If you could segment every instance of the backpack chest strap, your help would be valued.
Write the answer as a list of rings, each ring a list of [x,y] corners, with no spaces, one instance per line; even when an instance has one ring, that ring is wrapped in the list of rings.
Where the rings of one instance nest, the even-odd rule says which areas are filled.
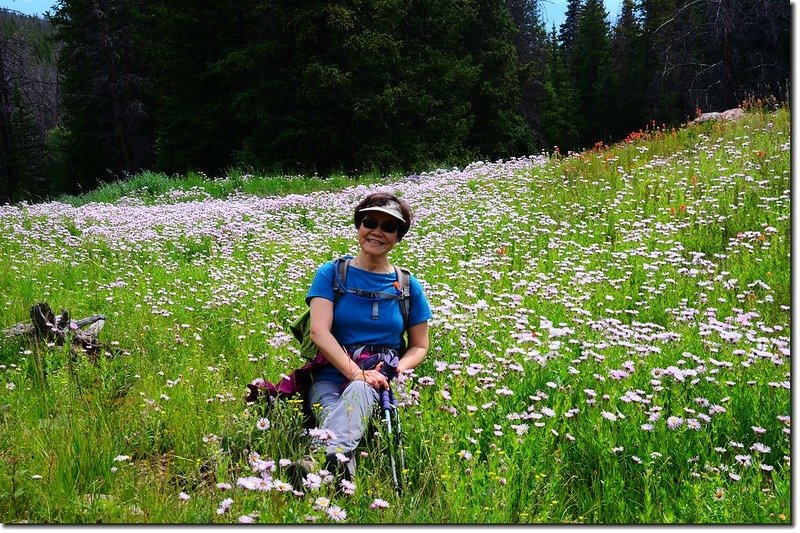
[[[348,268],[352,258],[345,256],[336,260],[337,264],[338,276],[335,275],[333,284],[335,301],[345,293],[345,291],[360,297],[368,298],[373,300],[371,314],[371,320],[377,320],[379,316],[379,299],[399,300],[400,308],[404,326],[404,332],[407,328],[410,309],[410,274],[406,269],[394,266],[397,279],[394,293],[382,291],[368,291],[356,288],[352,289],[347,289],[345,285],[346,281]]]

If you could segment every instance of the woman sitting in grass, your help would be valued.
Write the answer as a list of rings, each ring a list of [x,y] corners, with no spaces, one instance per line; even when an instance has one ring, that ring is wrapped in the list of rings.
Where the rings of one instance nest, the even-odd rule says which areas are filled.
[[[397,372],[413,369],[422,362],[428,351],[428,321],[431,317],[430,308],[419,281],[409,274],[410,301],[407,323],[407,348],[402,353],[403,336],[406,326],[397,296],[401,291],[398,281],[399,272],[389,261],[388,254],[409,230],[412,215],[407,204],[392,194],[374,193],[363,199],[355,209],[354,220],[360,249],[358,255],[349,261],[341,297],[335,298],[334,278],[340,276],[336,261],[327,262],[318,269],[306,298],[310,310],[311,338],[328,363],[312,371],[312,384],[307,394],[310,405],[322,407],[318,417],[322,429],[330,430],[335,436],[326,445],[326,468],[351,480],[355,471],[355,457],[353,452],[364,435],[368,420],[379,397],[378,391],[388,388],[390,374],[382,361],[371,367],[369,361],[382,360],[384,355],[401,351]]]

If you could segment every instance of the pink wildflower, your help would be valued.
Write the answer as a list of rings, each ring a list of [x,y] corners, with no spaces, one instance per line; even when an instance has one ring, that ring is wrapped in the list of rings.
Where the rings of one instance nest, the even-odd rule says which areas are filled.
[[[671,429],[676,429],[683,424],[683,419],[680,417],[674,416],[670,416],[667,420],[667,426]]]
[[[340,485],[344,493],[348,495],[352,495],[355,493],[356,485],[353,483],[345,479],[340,480]]]
[[[387,501],[377,498],[371,503],[370,508],[373,509],[384,509],[389,507],[389,503]]]
[[[217,514],[223,514],[227,512],[229,510],[233,503],[233,499],[229,498],[227,498],[221,502],[217,510],[216,509]]]
[[[279,480],[273,481],[273,489],[279,492],[288,492],[293,489],[292,485],[286,482]]]
[[[330,504],[330,499],[325,497],[320,497],[315,500],[313,504],[313,508],[316,510],[324,510],[328,508]]]
[[[346,519],[347,515],[346,511],[337,506],[329,506],[326,511],[329,517],[335,521],[341,521]]]

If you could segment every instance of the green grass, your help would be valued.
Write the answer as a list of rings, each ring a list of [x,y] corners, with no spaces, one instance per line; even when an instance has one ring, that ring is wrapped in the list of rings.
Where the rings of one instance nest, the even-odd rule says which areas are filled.
[[[265,178],[233,173],[223,180],[145,173],[57,203],[0,207],[0,326],[25,320],[31,304],[41,301],[69,309],[73,319],[103,312],[108,319],[100,337],[116,355],[93,362],[45,344],[0,339],[0,522],[9,523],[231,523],[248,514],[260,523],[333,522],[314,502],[323,495],[346,512],[348,523],[520,523],[645,524],[790,523],[790,442],[783,417],[791,414],[789,382],[790,296],[789,110],[749,112],[740,122],[693,125],[674,131],[650,131],[631,142],[576,155],[475,165],[413,177]],[[392,253],[392,262],[408,267],[425,285],[433,311],[429,358],[400,386],[408,483],[401,497],[392,488],[380,424],[363,441],[354,496],[337,495],[331,486],[302,496],[237,488],[237,480],[252,475],[249,452],[274,460],[295,459],[308,452],[298,403],[245,406],[245,385],[257,376],[275,380],[301,363],[286,326],[299,313],[316,265],[356,248],[350,210],[365,193],[378,188],[404,195],[418,215],[411,232]],[[370,508],[376,497],[390,502],[386,510]],[[262,415],[272,422],[267,432],[255,428]],[[216,513],[225,498],[234,500],[230,512]],[[685,422],[673,430],[665,422],[675,415]],[[278,464],[272,476],[285,481],[285,469]]]
[[[203,173],[195,172],[180,176],[154,172],[144,172],[133,175],[126,179],[103,184],[95,189],[80,195],[62,195],[57,200],[77,207],[91,203],[114,203],[123,198],[135,199],[148,206],[158,202],[187,202],[206,199],[223,199],[235,195],[275,196],[290,194],[303,194],[320,191],[333,191],[359,184],[383,183],[401,178],[398,173],[383,175],[376,171],[353,176],[337,173],[322,177],[318,176],[255,175],[231,168],[224,178],[210,178]]]

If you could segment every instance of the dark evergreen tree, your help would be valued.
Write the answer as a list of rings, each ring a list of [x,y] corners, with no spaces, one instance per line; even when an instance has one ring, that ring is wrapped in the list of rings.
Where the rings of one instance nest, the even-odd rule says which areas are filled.
[[[138,39],[142,32],[141,21],[137,19],[138,2],[134,0],[62,0],[51,20],[63,45],[59,58],[59,68],[63,81],[64,126],[68,132],[66,166],[76,187],[84,188],[92,187],[102,181],[151,167],[153,160],[153,139],[150,119],[147,82],[149,73],[147,64],[139,53]]]
[[[610,136],[609,122],[613,119],[612,115],[614,95],[616,91],[610,62],[611,50],[609,25],[606,19],[607,15],[602,0],[586,0],[580,14],[580,20],[571,58],[568,63],[577,94],[578,131],[581,144],[585,146],[600,141],[608,141]]]
[[[402,30],[408,17],[408,6],[398,2],[388,2],[380,4],[368,3],[359,6],[359,25],[347,41],[353,84],[351,115],[348,128],[353,148],[350,163],[341,165],[350,173],[374,169],[385,172],[395,169],[412,167],[416,161],[415,136],[422,128],[412,131],[407,122],[406,108],[410,107],[406,99],[413,95],[404,71]]]
[[[582,0],[568,0],[567,7],[565,14],[565,21],[560,25],[559,36],[559,41],[561,48],[561,53],[569,66],[572,62],[573,50],[575,41],[577,38],[581,12],[583,8],[583,4]]]
[[[672,97],[666,101],[664,114],[673,119],[692,118],[695,108],[718,110],[737,106],[748,94],[784,96],[787,92],[789,76],[790,9],[787,3],[758,0],[737,1],[729,0],[698,0],[671,6],[648,0],[645,4],[647,17],[653,26],[660,22],[653,30],[654,52],[660,69],[653,74],[663,102],[665,93]]]
[[[563,56],[555,26],[553,26],[546,45],[547,59],[544,81],[545,98],[542,107],[542,120],[544,137],[548,148],[558,148],[561,154],[580,148],[576,117],[577,95],[570,74]]]
[[[52,29],[45,20],[0,9],[0,202],[44,197],[52,191],[48,165],[49,155],[46,151],[45,140],[47,133],[58,121],[59,113],[55,63],[55,48],[51,40]]]
[[[236,152],[236,162],[262,169],[276,169],[326,173],[352,158],[353,148],[349,140],[351,134],[352,78],[346,46],[348,35],[358,24],[352,7],[342,3],[319,1],[300,4],[281,0],[267,0],[254,3],[253,9],[242,22],[248,30],[244,45],[228,54],[220,64],[229,75],[246,82],[233,89],[232,99],[234,114],[242,125],[241,146]]]
[[[463,48],[464,34],[476,16],[466,0],[401,2],[322,2],[301,5],[273,0],[260,5],[271,15],[259,39],[249,45],[249,50],[230,60],[240,74],[253,81],[250,89],[241,93],[237,99],[239,113],[252,115],[251,130],[240,153],[241,161],[261,168],[275,164],[285,169],[314,170],[324,174],[332,170],[401,169],[447,161],[463,160],[468,153],[468,136],[474,123],[470,105],[480,70]]]
[[[4,202],[17,197],[20,186],[20,170],[15,163],[14,158],[16,136],[12,122],[12,93],[13,89],[10,83],[8,69],[8,48],[6,38],[0,47],[0,176],[2,183],[2,189],[0,189],[0,202]],[[3,34],[7,31],[5,27]]]
[[[240,50],[252,30],[244,22],[255,2],[222,0],[214,1],[195,0],[190,6],[182,0],[161,0],[148,9],[148,17],[154,30],[148,34],[145,49],[153,70],[152,80],[157,109],[154,126],[157,138],[156,162],[159,170],[170,172],[202,171],[214,176],[234,163],[233,152],[240,147],[245,133],[233,112],[237,87],[247,82],[228,70],[224,59]]]
[[[647,91],[645,63],[646,50],[644,48],[642,30],[636,15],[636,8],[634,0],[624,0],[619,18],[613,30],[612,43],[612,66],[616,87],[614,105],[612,111],[614,119],[610,124],[612,138],[618,139],[643,127],[648,119],[646,105]]]
[[[524,118],[536,147],[542,148],[548,145],[544,132],[543,109],[547,96],[544,82],[548,56],[547,49],[547,35],[542,18],[539,0],[506,0],[506,4],[514,22],[517,32],[514,38],[521,73],[520,86],[521,94],[520,113]]]
[[[504,0],[516,29],[513,39],[521,64],[527,64],[543,55],[544,42],[547,36],[546,31],[543,24],[539,0]]]
[[[423,0],[411,3],[393,2],[380,3],[373,22],[362,37],[365,43],[388,30],[392,36],[379,38],[389,47],[387,55],[390,59],[377,69],[381,85],[364,90],[363,80],[374,67],[360,64],[358,79],[359,90],[355,106],[356,121],[354,131],[360,132],[357,144],[357,160],[366,167],[412,169],[450,162],[463,162],[470,157],[469,136],[474,126],[474,114],[469,104],[476,93],[480,68],[463,47],[465,35],[474,24],[475,10],[469,0]],[[378,63],[381,47],[373,47],[379,54],[370,53],[358,55]],[[396,22],[386,23],[392,17]]]
[[[513,44],[514,27],[513,22],[503,0],[476,0],[476,16],[473,24],[467,33],[464,47],[467,53],[474,57],[479,68],[479,85],[471,101],[474,123],[468,142],[480,155],[491,159],[529,153],[533,148],[530,132],[519,112],[521,93],[520,88],[521,70],[519,66],[516,49]]]
[[[680,108],[677,78],[678,74],[675,68],[665,68],[665,60],[678,64],[685,62],[686,58],[680,50],[671,46],[679,37],[679,28],[664,24],[676,13],[678,0],[641,0],[643,36],[643,47],[645,51],[645,80],[648,85],[647,94],[647,110],[650,117],[660,121],[671,122],[681,117],[670,111]]]
[[[11,120],[12,129],[15,133],[11,153],[11,166],[16,169],[19,181],[16,199],[45,200],[55,191],[54,183],[48,176],[48,156],[41,130],[37,127],[35,114],[30,104],[23,97],[22,92],[18,89],[14,91]]]

